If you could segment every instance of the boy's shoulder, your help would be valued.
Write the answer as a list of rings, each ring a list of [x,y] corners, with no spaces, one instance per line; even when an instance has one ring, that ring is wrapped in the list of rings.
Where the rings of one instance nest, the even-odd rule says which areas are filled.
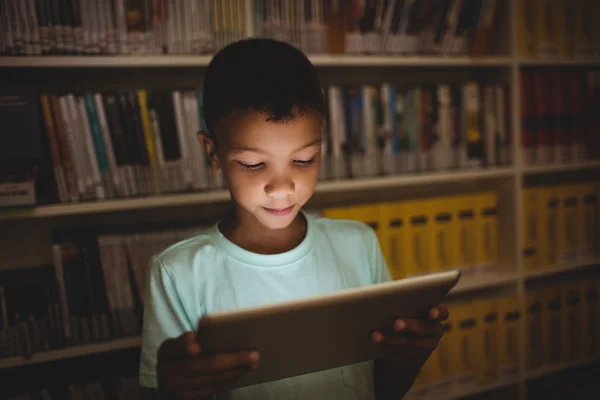
[[[195,235],[172,244],[154,255],[154,258],[164,265],[168,265],[172,268],[179,266],[191,265],[191,261],[197,257],[199,253],[206,251],[209,252],[213,249],[213,245],[217,232],[216,226],[201,228]]]

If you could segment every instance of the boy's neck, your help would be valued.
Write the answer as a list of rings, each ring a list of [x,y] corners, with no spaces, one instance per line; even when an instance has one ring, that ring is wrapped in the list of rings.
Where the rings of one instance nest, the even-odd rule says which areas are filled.
[[[243,249],[259,254],[280,254],[291,250],[298,246],[305,238],[307,231],[307,223],[302,213],[299,213],[291,224],[287,228],[277,230],[269,229],[260,224],[253,215],[235,207],[235,210],[228,215],[220,224],[221,233],[230,241]]]

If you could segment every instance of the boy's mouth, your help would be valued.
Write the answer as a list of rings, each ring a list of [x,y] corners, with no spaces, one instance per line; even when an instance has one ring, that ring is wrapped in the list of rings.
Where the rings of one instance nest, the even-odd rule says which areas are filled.
[[[266,211],[272,215],[277,216],[285,216],[292,212],[294,208],[293,204],[292,206],[286,208],[278,209],[263,207]]]

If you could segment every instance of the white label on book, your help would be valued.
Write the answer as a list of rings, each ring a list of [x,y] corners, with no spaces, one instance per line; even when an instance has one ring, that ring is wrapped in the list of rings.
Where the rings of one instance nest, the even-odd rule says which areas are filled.
[[[27,181],[25,182],[20,182],[0,183],[0,207],[17,206],[31,206],[36,204],[35,187],[35,181]]]

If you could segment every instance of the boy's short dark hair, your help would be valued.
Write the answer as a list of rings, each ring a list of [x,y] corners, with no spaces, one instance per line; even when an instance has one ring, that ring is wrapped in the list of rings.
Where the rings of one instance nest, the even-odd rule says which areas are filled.
[[[203,113],[208,133],[215,139],[215,124],[225,119],[242,117],[248,113],[261,112],[269,121],[278,122],[291,120],[308,112],[316,112],[324,118],[327,110],[326,104],[316,69],[301,51],[286,43],[269,39],[253,38],[232,43],[216,53],[207,68],[204,80],[203,93]]]

